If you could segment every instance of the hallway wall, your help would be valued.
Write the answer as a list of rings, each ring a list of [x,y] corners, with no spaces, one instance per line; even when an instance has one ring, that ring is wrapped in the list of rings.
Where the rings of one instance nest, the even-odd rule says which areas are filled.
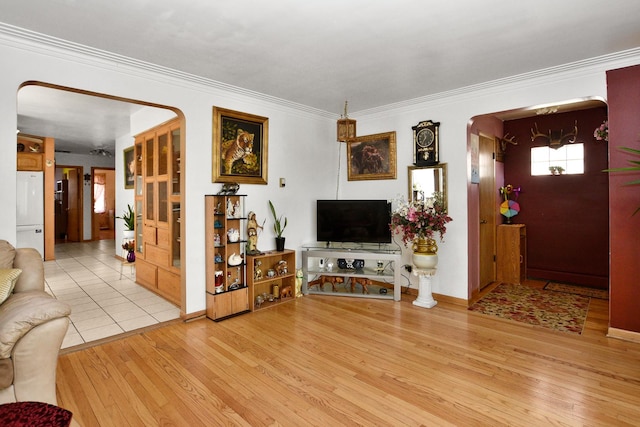
[[[527,228],[527,272],[529,277],[566,282],[607,289],[609,270],[608,260],[609,246],[608,242],[609,228],[608,204],[609,200],[608,175],[602,171],[608,167],[607,142],[594,140],[593,132],[607,117],[606,107],[511,120],[504,123],[504,132],[516,137],[518,145],[509,145],[504,155],[504,170],[505,184],[511,184],[522,189],[518,200],[521,210],[512,222],[525,224]],[[541,133],[563,129],[565,133],[571,132],[576,122],[578,127],[576,142],[584,143],[585,174],[553,176],[531,176],[531,148],[546,145],[541,137],[531,142],[531,130],[536,124]]]

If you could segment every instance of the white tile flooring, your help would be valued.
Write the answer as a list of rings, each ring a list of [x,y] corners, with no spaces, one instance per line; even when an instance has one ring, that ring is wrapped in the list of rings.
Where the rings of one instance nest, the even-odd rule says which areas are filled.
[[[122,270],[122,280],[120,277],[121,261],[114,256],[115,240],[102,240],[84,243],[73,243],[55,244],[56,261],[45,261],[45,283],[46,291],[71,306],[71,323],[61,348],[66,348],[109,337],[162,322],[179,318],[180,313],[179,308],[135,283],[135,269],[125,264]]]

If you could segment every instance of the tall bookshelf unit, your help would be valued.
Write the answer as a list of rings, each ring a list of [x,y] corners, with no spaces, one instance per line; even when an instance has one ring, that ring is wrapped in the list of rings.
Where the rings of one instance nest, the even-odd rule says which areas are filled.
[[[208,318],[217,321],[249,311],[249,293],[246,278],[246,261],[245,250],[246,242],[245,238],[246,234],[245,195],[205,195],[206,289],[206,314]]]

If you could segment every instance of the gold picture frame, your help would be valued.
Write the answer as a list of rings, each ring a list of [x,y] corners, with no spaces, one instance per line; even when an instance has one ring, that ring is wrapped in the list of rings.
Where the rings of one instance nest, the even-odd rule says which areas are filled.
[[[135,182],[135,164],[134,145],[123,150],[124,168],[124,189],[133,189]]]
[[[361,180],[396,179],[396,131],[356,137],[353,141],[347,141],[348,177],[348,181]]]
[[[268,118],[251,114],[235,111],[217,107],[213,107],[212,182],[248,184],[267,184],[268,156]]]

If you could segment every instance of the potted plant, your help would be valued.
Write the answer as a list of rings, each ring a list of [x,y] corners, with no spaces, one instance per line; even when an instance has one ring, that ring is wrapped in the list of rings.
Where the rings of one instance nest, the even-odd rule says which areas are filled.
[[[552,175],[562,175],[564,171],[564,168],[560,166],[550,166],[549,169]]]
[[[130,238],[134,237],[135,233],[135,213],[132,206],[128,204],[127,206],[127,210],[125,210],[122,216],[115,217],[124,221],[125,227],[123,238]]]
[[[273,203],[269,199],[269,206],[274,220],[274,224],[273,228],[276,235],[275,239],[276,241],[276,251],[284,251],[285,239],[282,235],[283,232],[286,227],[288,222],[286,217],[284,217],[284,221],[282,220],[282,216],[278,217],[275,210]]]

